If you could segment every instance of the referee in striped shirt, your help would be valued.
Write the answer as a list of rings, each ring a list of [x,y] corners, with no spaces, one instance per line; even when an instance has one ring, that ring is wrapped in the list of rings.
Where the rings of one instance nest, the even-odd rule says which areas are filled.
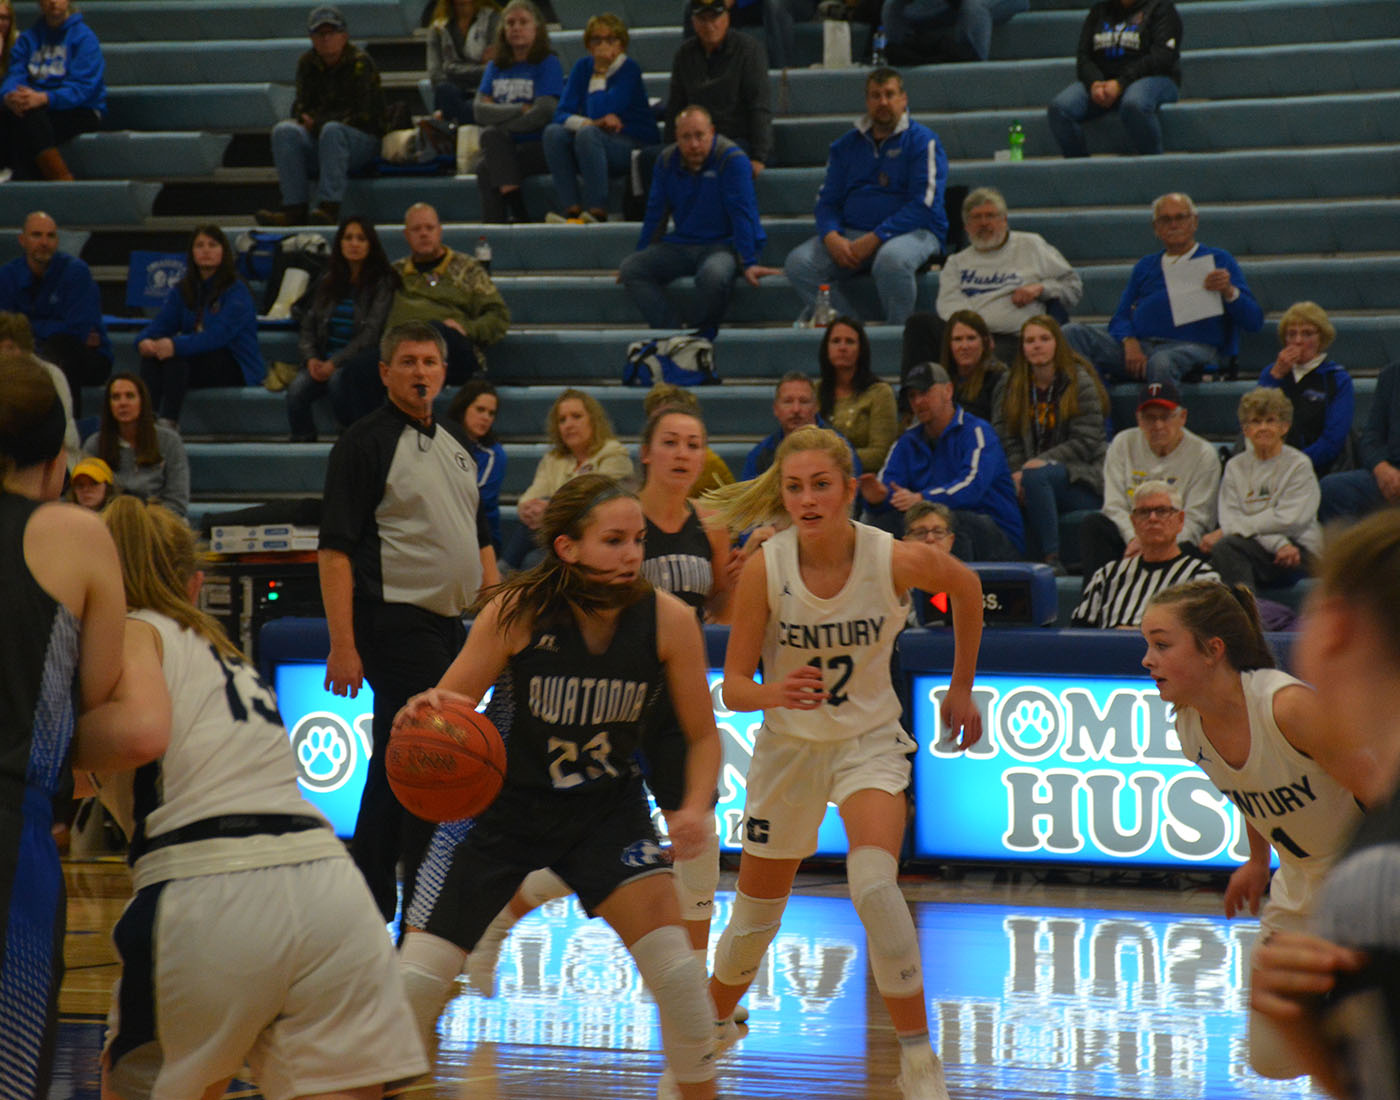
[[[1147,603],[1158,591],[1194,579],[1220,580],[1207,559],[1178,543],[1185,519],[1181,494],[1163,480],[1148,480],[1140,484],[1133,493],[1130,518],[1141,553],[1113,561],[1099,568],[1086,583],[1082,597],[1071,618],[1072,627],[1137,629]]]

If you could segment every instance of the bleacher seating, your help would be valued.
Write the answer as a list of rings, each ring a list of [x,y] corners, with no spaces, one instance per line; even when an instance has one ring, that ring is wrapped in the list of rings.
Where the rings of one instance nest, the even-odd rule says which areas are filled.
[[[1238,381],[1201,383],[1186,390],[1192,428],[1222,442],[1233,439],[1235,403],[1276,347],[1275,321],[1295,299],[1312,298],[1327,308],[1339,332],[1333,353],[1357,376],[1358,419],[1370,403],[1377,368],[1400,357],[1400,7],[1394,0],[1177,0],[1185,21],[1182,100],[1161,112],[1168,154],[1151,159],[1107,155],[1071,163],[1054,156],[1043,106],[1073,75],[1073,52],[1084,0],[1032,0],[1032,10],[997,29],[988,63],[911,68],[905,74],[913,112],[938,132],[949,152],[951,184],[998,186],[1012,206],[1012,226],[1045,234],[1081,270],[1087,290],[1074,318],[1100,322],[1113,310],[1131,262],[1155,247],[1146,206],[1165,189],[1186,189],[1201,206],[1200,240],[1234,252],[1270,318],[1264,332],[1243,337]],[[107,50],[111,113],[106,131],[77,138],[64,149],[81,180],[70,184],[6,183],[0,189],[0,261],[16,255],[13,230],[29,209],[44,208],[61,223],[64,244],[93,263],[110,310],[121,309],[124,252],[137,248],[171,249],[196,221],[217,221],[236,237],[256,207],[277,202],[266,131],[289,110],[295,59],[304,48],[305,0],[90,0],[82,9]],[[437,175],[353,180],[344,208],[376,219],[392,257],[405,252],[396,226],[406,205],[423,198],[439,207],[452,247],[467,249],[485,232],[515,327],[489,354],[491,377],[504,385],[499,429],[513,458],[507,496],[524,487],[540,449],[545,412],[561,384],[589,383],[627,438],[640,430],[640,391],[618,387],[626,344],[644,335],[638,315],[611,275],[636,242],[637,225],[481,227],[474,180]],[[288,445],[282,395],[259,390],[192,393],[186,411],[198,515],[230,503],[319,490],[327,446]],[[811,208],[828,145],[861,109],[860,71],[807,68],[820,52],[820,26],[798,25],[801,66],[773,75],[777,156],[758,184],[769,242],[763,258],[774,265],[811,232]],[[771,381],[787,369],[816,370],[816,334],[791,328],[799,304],[784,279],[774,277],[756,290],[740,285],[716,351],[723,386],[698,392],[722,454],[738,459],[769,428]],[[651,96],[664,98],[682,16],[678,0],[554,0],[564,27],[553,38],[566,63],[581,55],[581,30],[589,14],[607,7],[627,19]],[[416,29],[425,0],[341,0],[354,38],[379,59],[388,92],[422,109],[423,43]],[[877,372],[891,379],[898,371],[899,332],[877,325],[870,330]],[[269,359],[295,359],[295,333],[283,327],[263,333]],[[1024,126],[1026,162],[995,160],[1013,120]],[[1113,122],[1088,127],[1093,150],[1119,152],[1120,128]],[[552,188],[544,177],[527,181],[527,201],[537,217],[552,205]],[[1114,421],[1131,423],[1133,388],[1114,388]],[[129,333],[115,336],[120,367],[136,365]],[[935,272],[926,278],[920,300],[932,304]]]

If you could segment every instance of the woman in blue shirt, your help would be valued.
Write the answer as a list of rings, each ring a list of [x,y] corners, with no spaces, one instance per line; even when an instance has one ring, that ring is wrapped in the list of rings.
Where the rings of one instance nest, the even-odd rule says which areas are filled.
[[[500,223],[529,221],[521,189],[523,177],[548,171],[540,137],[553,118],[564,89],[562,65],[550,46],[547,28],[538,9],[528,0],[511,0],[504,10],[493,60],[489,63],[472,107],[476,121],[482,128],[480,143],[482,157],[476,173],[483,221]]]
[[[478,378],[469,381],[459,388],[451,401],[448,418],[451,423],[460,424],[468,437],[470,453],[476,465],[480,507],[485,513],[497,554],[501,549],[499,496],[507,465],[507,455],[493,430],[499,407],[498,395],[493,385],[484,379]]]
[[[237,277],[232,250],[222,230],[213,224],[196,227],[186,258],[185,275],[169,293],[158,315],[137,336],[137,349],[141,357],[141,375],[149,389],[158,420],[176,428],[187,389],[259,384],[267,371],[257,343],[257,313],[250,291]]]
[[[630,38],[624,21],[609,12],[589,19],[583,39],[590,56],[579,60],[572,69],[553,123],[545,129],[543,139],[544,155],[552,174],[563,216],[551,215],[547,220],[607,221],[608,178],[628,174],[634,149],[659,142],[658,128],[645,91],[640,65],[625,54]],[[582,176],[582,195],[577,177]]]
[[[74,179],[56,146],[80,133],[97,129],[106,111],[105,64],[98,39],[79,14],[71,10],[69,0],[44,0],[41,19],[16,39],[9,53],[7,70],[0,74],[0,99],[4,99],[0,115],[0,169],[28,170],[31,161],[46,180],[70,180]]]

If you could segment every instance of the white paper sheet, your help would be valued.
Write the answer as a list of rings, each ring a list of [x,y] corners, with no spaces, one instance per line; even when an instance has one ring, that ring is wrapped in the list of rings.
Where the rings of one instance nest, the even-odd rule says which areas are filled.
[[[1204,289],[1204,281],[1215,267],[1213,257],[1207,255],[1163,264],[1166,287],[1174,325],[1179,327],[1207,318],[1221,315],[1225,311],[1221,293]]]

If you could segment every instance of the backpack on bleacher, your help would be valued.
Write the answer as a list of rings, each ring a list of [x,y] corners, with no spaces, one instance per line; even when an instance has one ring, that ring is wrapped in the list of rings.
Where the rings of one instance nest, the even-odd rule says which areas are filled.
[[[627,359],[622,381],[624,385],[650,386],[659,381],[686,386],[716,384],[720,381],[715,369],[713,345],[710,341],[694,334],[683,334],[670,337],[658,337],[632,343],[628,346]]]
[[[252,229],[240,233],[235,242],[236,266],[239,274],[244,280],[264,283],[270,278],[274,261],[284,239],[291,235],[287,233]]]

